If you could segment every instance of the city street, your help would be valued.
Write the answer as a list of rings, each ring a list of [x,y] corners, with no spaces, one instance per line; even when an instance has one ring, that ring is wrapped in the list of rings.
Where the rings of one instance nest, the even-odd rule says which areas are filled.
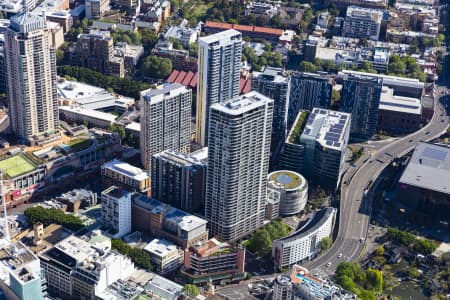
[[[370,217],[372,201],[372,191],[369,190],[366,197],[364,197],[364,192],[366,188],[370,189],[379,176],[386,166],[392,162],[394,158],[402,156],[413,150],[418,142],[423,141],[430,141],[438,137],[446,131],[449,120],[443,104],[445,97],[441,97],[440,101],[436,101],[435,108],[435,112],[431,121],[424,127],[420,130],[390,143],[377,150],[370,159],[363,161],[350,181],[351,172],[344,175],[343,182],[349,181],[348,185],[343,184],[341,188],[341,197],[338,235],[331,249],[314,260],[305,264],[306,267],[322,275],[329,275],[333,273],[337,265],[342,261],[354,261],[358,259],[364,249]],[[437,87],[437,99],[448,91],[446,87]],[[329,263],[331,263],[330,267],[325,266]],[[338,258],[339,254],[343,256]]]

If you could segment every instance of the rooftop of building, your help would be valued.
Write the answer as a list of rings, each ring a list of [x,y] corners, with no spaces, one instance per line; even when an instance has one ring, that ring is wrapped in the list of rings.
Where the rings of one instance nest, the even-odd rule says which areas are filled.
[[[401,184],[405,184],[450,195],[450,148],[445,146],[422,142],[417,145],[411,158],[399,181]]]
[[[307,269],[298,265],[294,265],[290,275],[290,280],[293,285],[293,292],[295,295],[295,289],[301,289],[313,298],[316,299],[357,299],[356,296],[346,292],[339,287],[316,277],[311,275]]]
[[[29,159],[23,154],[20,154],[4,159],[0,161],[0,172],[8,178],[15,178],[19,176],[35,170],[37,166],[33,161]]]
[[[207,151],[207,147],[201,149],[194,152],[188,154],[173,150],[167,150],[159,153],[154,156],[161,157],[171,161],[181,166],[186,166],[195,164],[204,165],[207,159],[208,154]]]
[[[94,193],[91,191],[83,189],[75,189],[68,192],[64,193],[63,192],[60,196],[56,197],[56,199],[61,200],[61,199],[70,202],[74,203],[75,202],[78,200],[80,200],[92,197]]]
[[[43,16],[44,14],[51,13],[57,10],[64,4],[65,0],[43,0],[32,12],[34,13]]]
[[[11,0],[0,0],[0,10],[4,12],[11,13],[17,13],[22,9],[23,5],[23,1]]]
[[[134,203],[146,209],[151,211],[156,214],[164,214],[164,223],[167,228],[176,233],[178,229],[185,231],[190,231],[199,227],[207,225],[207,221],[201,218],[195,216],[164,203],[157,200],[135,192],[132,196],[132,199]]]
[[[417,88],[422,88],[424,87],[424,83],[419,81],[418,79],[395,76],[380,74],[376,74],[356,71],[350,70],[344,70],[340,72],[339,72],[338,76],[343,77],[341,76],[350,75],[359,75],[366,76],[375,77],[383,79],[383,84],[386,85],[402,85]]]
[[[189,72],[174,69],[167,79],[166,81],[169,83],[174,84],[181,84],[185,86],[190,88],[195,89],[197,85],[197,72],[187,71]]]
[[[109,92],[105,89],[79,82],[64,80],[59,80],[57,83],[57,91],[59,99],[67,99],[72,101],[81,107],[91,109],[98,110],[113,107],[127,107],[134,104],[134,98],[125,97]]]
[[[90,33],[83,33],[78,36],[78,40],[83,39],[97,39],[108,40],[112,40],[111,34],[109,31],[105,30],[100,30],[92,29],[88,32]]]
[[[284,69],[267,66],[266,66],[262,72],[254,72],[252,73],[253,79],[260,80],[264,80],[273,82],[278,83],[286,83],[289,81],[289,77],[284,71]]]
[[[340,151],[345,150],[348,137],[348,129],[350,126],[350,121],[351,119],[350,114],[347,113],[318,108],[314,108],[310,115],[300,138],[301,141],[309,139],[312,139],[320,143],[322,146]]]
[[[383,16],[383,11],[376,9],[367,8],[356,6],[349,6],[347,9],[346,16],[349,17],[366,19],[369,18],[376,22],[381,23]]]
[[[413,114],[417,115],[421,115],[421,108],[422,110],[421,100],[417,98],[406,97],[400,96],[394,96],[394,90],[386,86],[383,86],[379,105],[379,109],[381,110],[396,111],[394,112]]]
[[[131,193],[125,190],[115,186],[111,186],[103,191],[102,192],[101,194],[107,196],[108,196],[119,199],[123,197],[125,197]]]
[[[115,46],[115,51],[121,51],[125,57],[136,57],[143,53],[144,49],[142,46],[138,45],[127,44],[126,42],[117,42]]]
[[[148,173],[141,169],[137,167],[131,165],[125,162],[116,159],[114,160],[106,163],[102,165],[102,168],[107,168],[121,174],[139,181],[147,179],[149,177]]]
[[[252,26],[235,24],[223,23],[219,22],[207,21],[205,23],[205,27],[208,28],[208,27],[212,28],[225,30],[230,29],[234,29],[241,32],[246,33],[251,32],[255,32],[269,35],[273,35],[280,36],[285,32],[281,29],[272,28],[266,27]]]
[[[58,260],[69,266],[74,267],[78,264],[93,256],[96,250],[92,248],[90,243],[78,237],[72,235],[56,244],[53,248],[43,254],[46,256],[52,257],[53,259]]]
[[[25,245],[20,242],[12,242],[3,236],[0,240],[0,279],[9,284],[9,275],[13,276],[21,282],[26,282],[37,278],[40,274],[40,269],[39,260]]]
[[[228,43],[229,39],[233,39],[237,38],[240,40],[242,36],[242,34],[238,31],[233,29],[229,29],[217,33],[202,37],[201,36],[198,40],[199,44],[213,44],[217,43],[217,45],[222,45],[222,43]],[[206,24],[207,25],[209,21],[207,21]]]
[[[226,113],[230,115],[239,115],[257,108],[270,102],[273,102],[273,100],[255,91],[248,92],[249,93],[235,97],[229,100],[225,101],[221,103],[212,104],[211,109],[219,111]]]
[[[335,217],[337,211],[336,208],[330,207],[313,212],[313,214],[303,226],[291,234],[278,240],[285,242],[296,240],[302,237],[306,237],[315,232],[330,218]]]
[[[45,19],[40,16],[36,14],[31,13],[27,10],[23,10],[23,11],[15,15],[10,18],[10,29],[16,32],[26,33],[28,32],[40,30],[45,28]]]
[[[140,92],[141,97],[144,101],[148,101],[152,103],[157,103],[163,101],[164,99],[177,96],[188,91],[186,87],[179,83],[171,83],[167,84],[163,84],[155,88],[151,88]]]
[[[309,113],[306,111],[299,111],[291,129],[286,139],[287,144],[288,143],[295,144],[299,144],[300,140],[300,137],[303,131],[306,124],[307,118]]]
[[[178,250],[177,246],[175,244],[163,239],[154,239],[144,247],[144,250],[154,255],[156,255],[162,257],[166,256],[172,253],[173,252]]]
[[[44,228],[44,233],[40,243],[38,245],[34,245],[33,241],[34,235],[34,231],[30,231],[23,240],[26,245],[35,253],[39,253],[48,249],[52,247],[57,243],[66,238],[73,233],[66,229],[60,225],[55,224],[51,224]]]
[[[273,172],[268,175],[268,183],[282,188],[287,190],[298,189],[302,189],[308,184],[303,176],[296,172],[287,170],[279,170]]]
[[[59,106],[58,108],[60,112],[64,112],[77,114],[83,116],[100,120],[107,122],[114,122],[117,118],[117,116],[112,114],[99,111],[92,109],[75,106]]]
[[[211,238],[210,240],[198,242],[192,246],[190,248],[191,253],[197,255],[201,257],[215,256],[218,255],[229,254],[235,252],[233,248],[227,243],[226,242],[222,242],[214,238]]]
[[[167,296],[166,293],[168,293],[171,295],[180,295],[184,287],[170,280],[158,275],[155,275],[148,283],[145,287],[146,290],[150,290],[155,294],[163,298]]]

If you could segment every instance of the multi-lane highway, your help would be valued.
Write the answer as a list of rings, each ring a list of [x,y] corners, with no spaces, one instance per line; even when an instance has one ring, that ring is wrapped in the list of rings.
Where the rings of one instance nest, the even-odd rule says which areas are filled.
[[[364,193],[365,189],[374,182],[381,173],[392,161],[396,157],[401,157],[414,149],[418,142],[423,141],[429,141],[438,137],[445,132],[448,127],[449,119],[444,106],[440,101],[436,101],[435,107],[435,112],[432,119],[428,124],[418,131],[388,144],[381,148],[367,160],[363,161],[355,173],[348,173],[344,175],[341,191],[339,225],[337,237],[331,249],[311,262],[306,263],[307,267],[324,275],[333,273],[337,265],[342,261],[353,261],[357,260],[363,250],[369,224],[372,201],[370,192],[364,198]],[[447,94],[447,88],[443,87],[438,87],[436,100],[444,94]],[[440,99],[443,101],[444,97]]]

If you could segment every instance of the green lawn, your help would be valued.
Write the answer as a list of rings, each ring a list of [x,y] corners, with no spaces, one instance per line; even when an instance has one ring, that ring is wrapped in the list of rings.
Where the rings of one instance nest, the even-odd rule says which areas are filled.
[[[88,148],[92,145],[93,141],[90,139],[74,139],[76,140],[72,140],[69,144],[70,147],[73,152],[78,152]]]
[[[206,15],[208,8],[212,7],[212,3],[207,5],[202,2],[196,2],[198,3],[192,2],[194,3],[190,2],[186,4],[187,8],[184,13],[184,18],[188,20],[195,18],[196,21],[198,21],[205,15]]]
[[[0,161],[0,170],[6,175],[11,178],[13,178],[26,173],[32,171],[36,168],[35,164],[20,154],[10,158]]]

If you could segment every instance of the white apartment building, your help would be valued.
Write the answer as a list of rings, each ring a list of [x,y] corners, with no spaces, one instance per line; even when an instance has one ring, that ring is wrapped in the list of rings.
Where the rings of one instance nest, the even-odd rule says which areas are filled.
[[[173,150],[188,153],[190,148],[191,110],[192,91],[181,84],[174,83],[164,85],[159,88],[146,90],[141,92],[141,122],[140,140],[141,160],[145,169],[150,170],[152,156],[165,150]]]
[[[105,190],[101,193],[102,211],[102,222],[104,226],[109,228],[114,238],[120,238],[131,232],[131,208],[132,204],[131,201],[131,197],[132,193],[126,191],[115,186],[112,186]]]
[[[101,166],[101,175],[106,179],[114,184],[121,184],[133,190],[140,192],[146,192],[150,187],[150,177],[148,173],[141,169],[116,159],[106,163]]]
[[[144,247],[144,250],[150,253],[152,263],[156,266],[158,272],[163,274],[174,270],[181,266],[183,260],[183,256],[184,252],[181,250],[174,244],[166,240],[160,239],[154,239]]]
[[[272,256],[275,262],[275,266],[279,269],[292,266],[298,262],[307,259],[311,259],[317,255],[320,249],[319,244],[322,239],[326,237],[330,237],[333,231],[337,210],[330,207],[317,212],[308,221],[304,226],[289,236],[273,241],[272,250]]]
[[[236,240],[249,234],[263,225],[266,199],[266,191],[273,109],[273,100],[262,95],[257,92],[253,91],[224,102],[213,104],[210,111],[209,135],[208,140],[208,165],[205,204],[205,214],[212,234],[227,242]]]
[[[380,32],[381,24],[383,17],[383,12],[380,10],[360,7],[354,6],[349,6],[347,9],[346,15],[344,23],[342,35],[346,37],[359,38],[367,38],[373,40],[378,40]]]
[[[6,69],[8,88],[9,113],[11,128],[15,136],[31,144],[43,139],[48,140],[48,135],[53,136],[58,126],[58,102],[56,86],[56,62],[55,49],[51,45],[50,33],[44,18],[30,13],[26,10],[10,18],[10,25],[5,34],[5,43],[4,50],[6,61]]]
[[[242,46],[242,33],[231,29],[207,36],[199,38],[198,65],[197,95],[196,134],[197,143],[205,147],[208,140],[209,109],[212,104],[222,102],[230,99],[239,95]]]

